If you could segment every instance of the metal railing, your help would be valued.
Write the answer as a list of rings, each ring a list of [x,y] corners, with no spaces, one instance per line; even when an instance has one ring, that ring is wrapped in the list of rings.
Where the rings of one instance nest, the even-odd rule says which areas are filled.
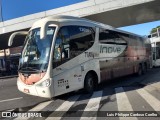
[[[157,28],[157,31],[149,35],[148,38],[159,37],[160,37],[160,28]]]

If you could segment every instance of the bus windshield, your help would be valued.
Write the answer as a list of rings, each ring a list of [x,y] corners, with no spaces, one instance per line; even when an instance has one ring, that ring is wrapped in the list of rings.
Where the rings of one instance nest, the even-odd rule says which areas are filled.
[[[37,28],[30,31],[26,38],[26,40],[22,54],[20,58],[20,61],[19,72],[38,72],[46,71],[47,67],[48,67],[49,57],[52,41],[55,30],[55,27],[50,27],[47,29],[47,33],[45,39],[40,39],[40,28]]]

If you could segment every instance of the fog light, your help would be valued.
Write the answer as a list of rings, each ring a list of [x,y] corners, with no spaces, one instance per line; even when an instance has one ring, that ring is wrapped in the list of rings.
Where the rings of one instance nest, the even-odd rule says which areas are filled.
[[[39,86],[44,87],[49,87],[50,85],[51,84],[49,79],[46,80],[39,84]]]

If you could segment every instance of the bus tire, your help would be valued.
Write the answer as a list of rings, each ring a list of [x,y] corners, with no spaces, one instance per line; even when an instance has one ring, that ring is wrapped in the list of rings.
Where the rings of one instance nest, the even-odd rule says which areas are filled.
[[[95,84],[94,76],[92,74],[88,73],[85,78],[84,85],[84,89],[86,93],[93,93]]]
[[[147,64],[145,62],[143,65],[142,74],[145,74],[147,71]]]
[[[142,75],[142,70],[143,72],[142,68],[142,64],[139,64],[139,65],[137,73],[138,76]]]

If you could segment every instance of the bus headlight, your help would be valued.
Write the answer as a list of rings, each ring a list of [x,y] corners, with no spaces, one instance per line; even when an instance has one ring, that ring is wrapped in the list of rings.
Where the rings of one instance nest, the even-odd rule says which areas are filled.
[[[50,86],[51,83],[49,79],[46,80],[41,83],[37,85],[39,86],[44,87],[46,87]]]

